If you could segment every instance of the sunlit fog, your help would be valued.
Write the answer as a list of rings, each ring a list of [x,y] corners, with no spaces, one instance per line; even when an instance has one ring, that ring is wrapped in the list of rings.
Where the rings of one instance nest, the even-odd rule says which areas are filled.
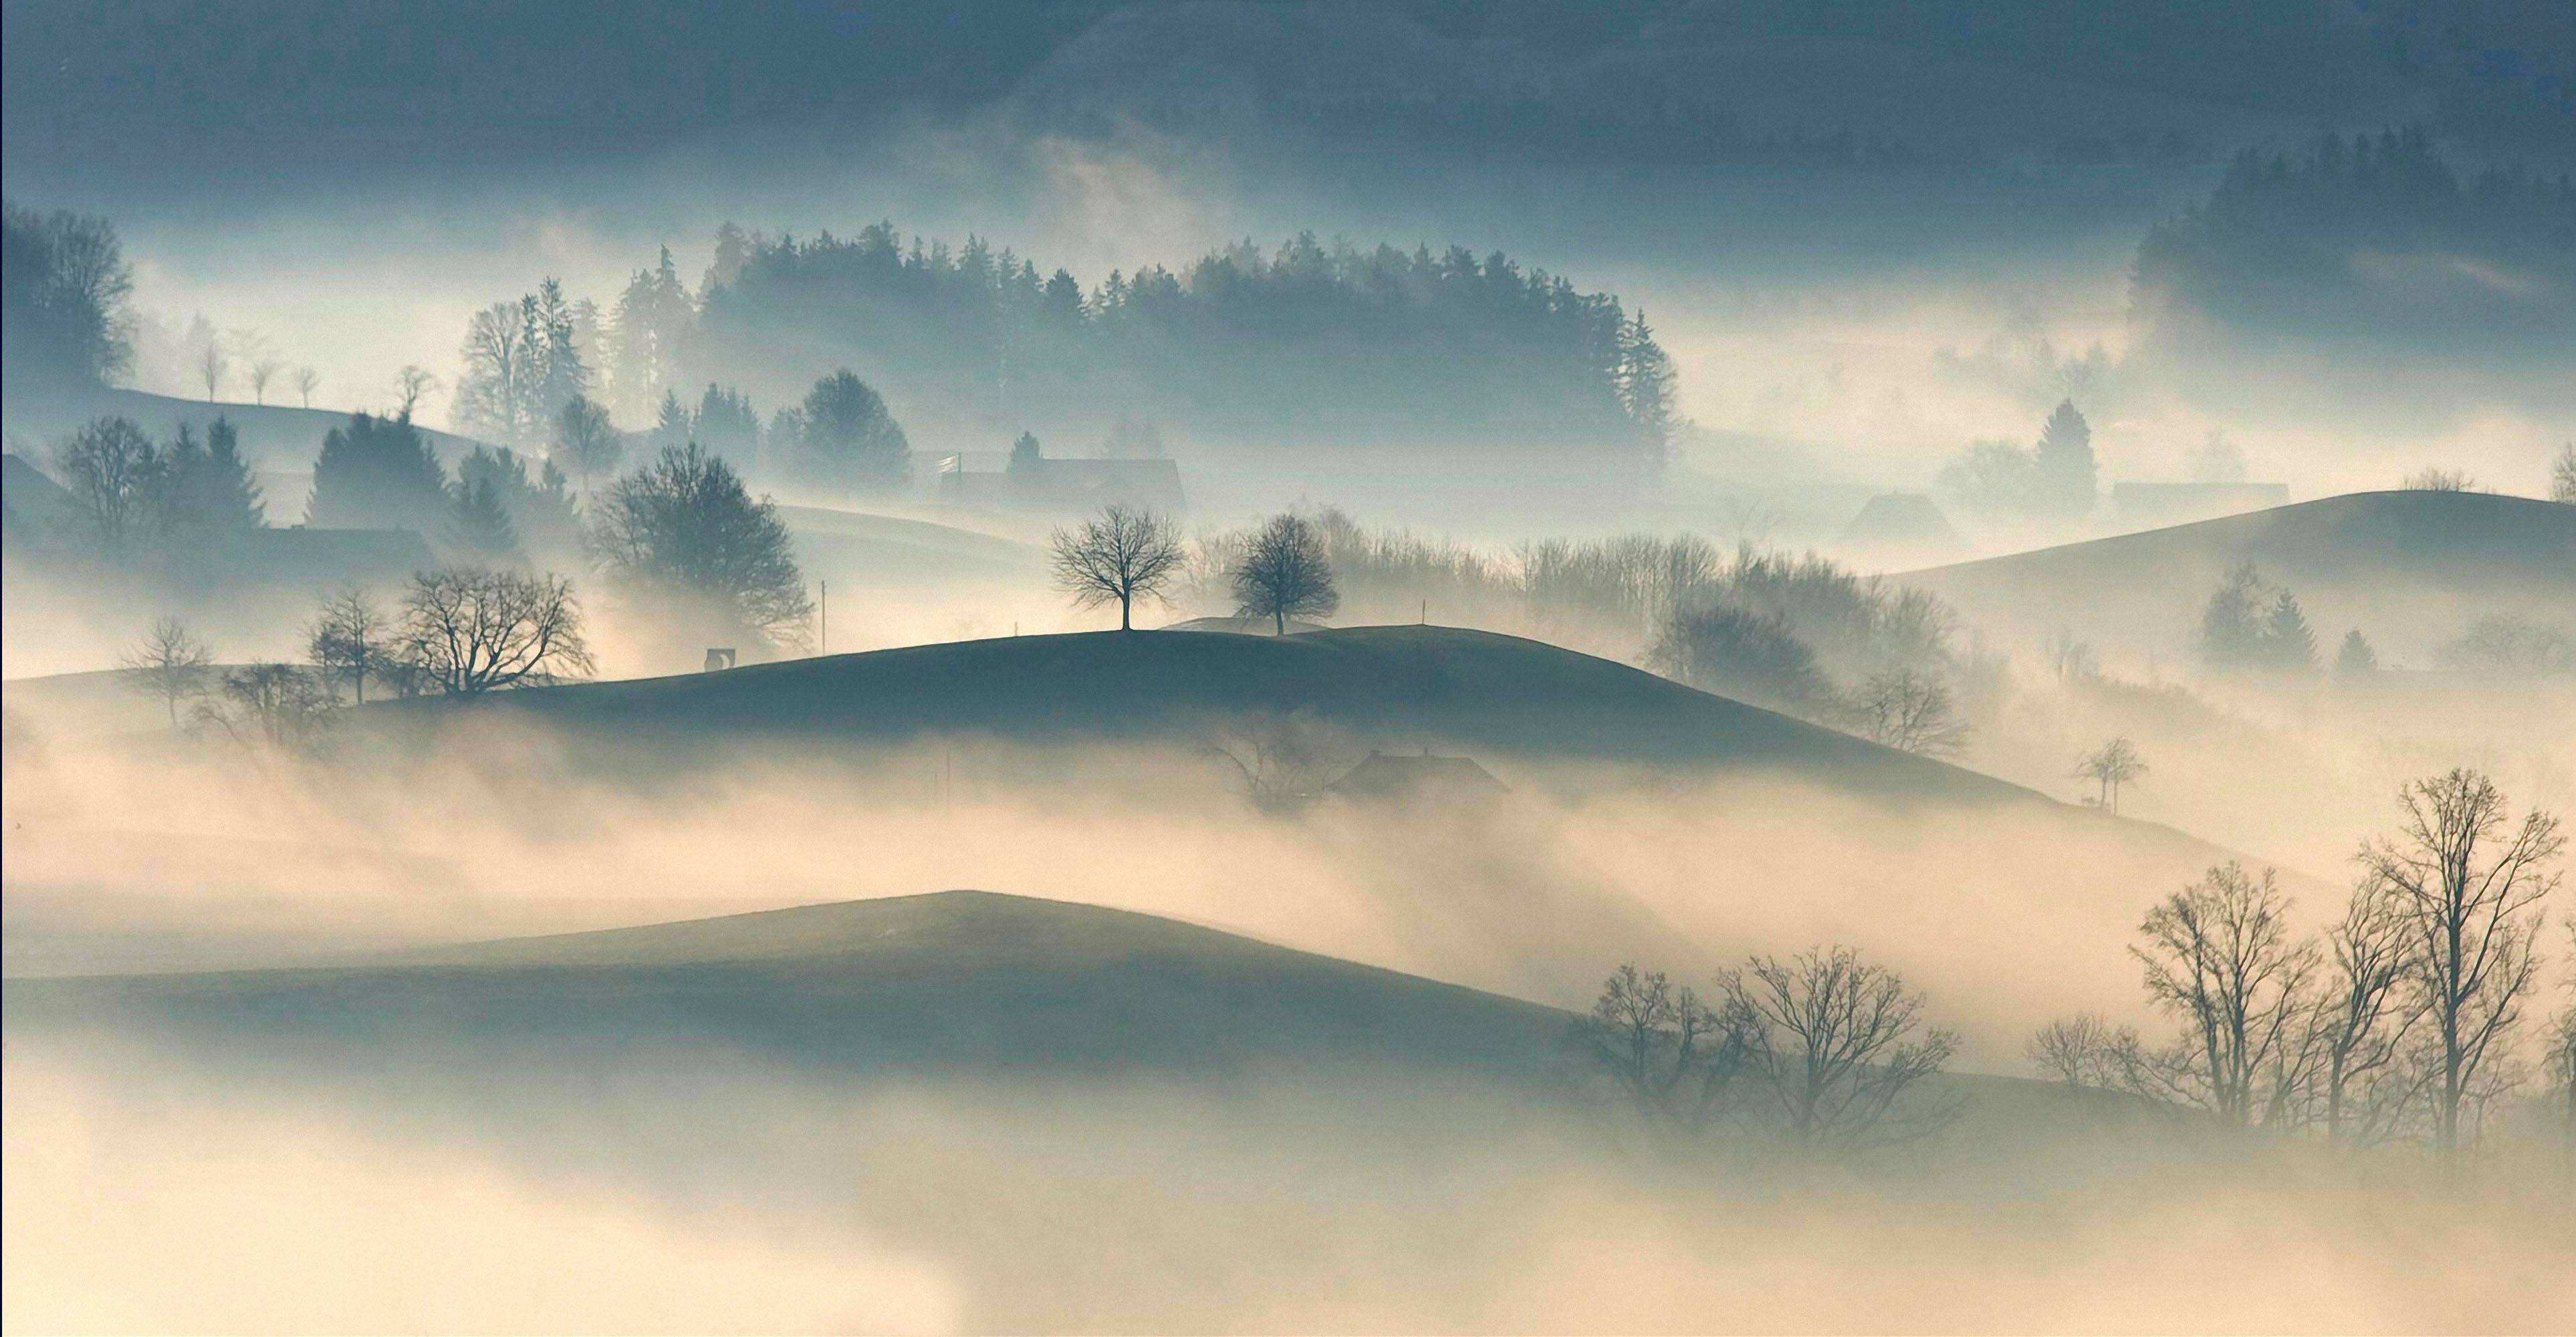
[[[747,4],[684,14],[618,0],[517,9],[278,0],[9,0],[5,19],[5,608],[0,637],[6,1076],[1,1327],[11,1332],[2563,1332],[2576,1325],[2576,884],[2576,19],[2529,3],[1414,3]]]

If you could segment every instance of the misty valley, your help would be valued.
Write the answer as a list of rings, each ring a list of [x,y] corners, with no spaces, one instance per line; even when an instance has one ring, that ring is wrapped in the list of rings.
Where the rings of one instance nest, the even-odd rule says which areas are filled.
[[[0,532],[0,965],[0,1327],[11,1332],[2567,1332],[2576,1321],[2576,354],[2576,23],[2527,4],[1606,3],[764,4],[688,16],[616,0],[537,8],[9,0],[5,14],[5,532]]]

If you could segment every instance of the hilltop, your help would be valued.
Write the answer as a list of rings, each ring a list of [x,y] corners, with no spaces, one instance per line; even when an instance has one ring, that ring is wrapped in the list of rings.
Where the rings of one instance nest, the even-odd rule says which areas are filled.
[[[761,664],[720,673],[565,686],[464,702],[415,702],[370,709],[374,723],[395,730],[435,729],[471,716],[507,714],[559,727],[576,739],[710,751],[724,745],[805,748],[903,742],[927,736],[987,736],[1018,742],[1189,741],[1224,723],[1303,712],[1366,740],[1495,758],[1684,769],[1761,769],[1871,793],[1933,795],[1974,802],[2038,800],[2030,791],[1549,644],[1495,633],[1431,625],[1325,629],[1292,636],[1094,632],[965,641]]]
[[[2350,494],[2165,528],[1916,571],[1895,578],[1938,594],[1958,606],[1971,622],[2070,632],[2102,644],[2175,649],[2187,644],[2203,604],[2232,564],[2251,561],[2265,578],[2295,591],[2325,640],[2357,626],[2376,643],[2410,653],[2456,635],[2475,618],[2502,612],[2565,622],[2576,605],[2576,506],[2477,492],[2391,491]]]
[[[321,968],[8,981],[5,992],[10,1026],[119,1025],[149,1032],[283,1041],[307,1059],[399,1063],[472,1052],[491,1067],[546,1054],[583,1066],[655,1047],[728,1050],[846,1071],[1003,1072],[1173,1071],[1210,1075],[1288,1061],[1392,1065],[1525,1083],[1540,1075],[1568,1018],[1558,1010],[1144,914],[988,892],[952,891],[378,955]]]

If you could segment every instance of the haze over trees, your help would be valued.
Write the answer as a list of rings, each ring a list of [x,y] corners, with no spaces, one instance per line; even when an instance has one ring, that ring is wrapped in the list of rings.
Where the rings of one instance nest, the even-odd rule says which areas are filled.
[[[695,378],[781,391],[776,349],[803,344],[882,367],[908,403],[1011,412],[1024,420],[1073,413],[1139,412],[1209,436],[1266,437],[1291,409],[1322,433],[1401,422],[1412,435],[1516,443],[1558,440],[1659,462],[1675,427],[1672,367],[1646,326],[1610,296],[1578,292],[1568,281],[1497,255],[1326,246],[1304,233],[1268,253],[1246,242],[1181,267],[1112,273],[1091,287],[971,236],[962,247],[903,241],[882,222],[845,239],[750,238],[732,272],[705,291],[687,365]]]
[[[137,689],[164,702],[172,730],[179,728],[178,703],[202,693],[213,672],[211,651],[180,618],[165,615],[154,622],[143,638],[125,652],[120,662]]]
[[[546,278],[536,292],[486,308],[471,317],[459,356],[464,366],[457,383],[451,417],[465,432],[494,442],[521,447],[541,447],[553,437],[564,407],[587,391],[592,377],[577,346],[575,312],[556,279]]]
[[[129,419],[111,417],[93,420],[56,446],[54,464],[85,518],[93,550],[110,561],[152,556],[179,558],[202,554],[209,545],[264,525],[264,503],[238,448],[238,433],[225,418],[214,419],[203,440],[184,422],[168,442],[157,442]]]
[[[132,274],[114,229],[104,218],[61,211],[39,213],[10,202],[0,208],[0,344],[12,393],[68,384],[99,384],[121,377],[132,366]]]

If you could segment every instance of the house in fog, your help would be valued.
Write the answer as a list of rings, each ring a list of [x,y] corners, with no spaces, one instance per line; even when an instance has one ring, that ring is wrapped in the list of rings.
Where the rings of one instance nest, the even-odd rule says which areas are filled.
[[[1373,750],[1360,763],[1325,787],[1328,795],[1363,802],[1418,802],[1460,803],[1488,801],[1509,792],[1506,786],[1473,759],[1456,756],[1435,756],[1426,749],[1418,755],[1385,753]]]
[[[1088,515],[1114,504],[1173,516],[1184,509],[1185,499],[1176,462],[1167,458],[1052,458],[1041,455],[1030,438],[996,467],[985,462],[1000,458],[996,452],[946,454],[939,460],[934,496],[940,504],[978,510],[1033,512],[1060,515]]]

